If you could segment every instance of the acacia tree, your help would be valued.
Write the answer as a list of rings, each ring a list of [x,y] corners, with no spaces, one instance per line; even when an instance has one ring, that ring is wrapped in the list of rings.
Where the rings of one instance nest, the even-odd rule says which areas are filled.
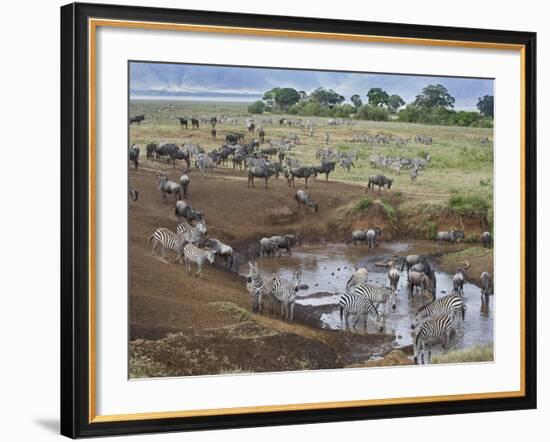
[[[310,99],[317,102],[324,106],[327,106],[331,108],[336,105],[343,103],[346,98],[331,89],[326,89],[322,87],[319,87],[312,92],[309,96]]]
[[[414,103],[418,107],[430,110],[454,108],[455,98],[451,96],[443,85],[438,84],[436,85],[429,85],[424,88],[419,95],[416,96]]]
[[[387,106],[390,98],[387,92],[380,88],[371,88],[367,93],[368,100],[368,104],[375,107],[380,107]]]
[[[404,105],[405,105],[405,101],[398,95],[394,94],[389,97],[388,102],[388,109],[392,114],[396,113],[398,109]]]
[[[359,95],[357,94],[355,94],[350,97],[350,100],[356,109],[360,107],[363,104],[361,99]]]
[[[481,115],[492,118],[494,117],[494,96],[492,95],[485,95],[484,97],[478,98],[477,107],[480,112]]]
[[[300,101],[301,96],[299,92],[292,88],[275,88],[271,90],[264,93],[263,100],[267,102],[272,107],[276,106],[286,111],[291,106],[296,103]]]

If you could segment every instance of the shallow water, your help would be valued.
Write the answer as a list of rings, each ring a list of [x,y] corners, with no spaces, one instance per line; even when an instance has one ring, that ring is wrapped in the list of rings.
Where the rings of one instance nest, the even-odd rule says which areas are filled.
[[[420,253],[426,254],[443,252],[432,244],[421,241],[387,243],[373,251],[369,251],[365,246],[347,246],[343,244],[329,244],[304,245],[295,249],[291,255],[278,258],[262,258],[258,260],[259,269],[267,273],[277,273],[290,280],[294,271],[301,268],[303,275],[301,283],[309,285],[307,289],[299,291],[297,304],[314,307],[323,306],[335,306],[328,314],[326,307],[319,314],[319,327],[337,329],[342,328],[339,312],[338,301],[350,276],[354,271],[354,266],[367,267],[369,274],[368,282],[377,285],[389,286],[387,275],[388,268],[375,266],[376,262],[382,262],[409,254]],[[460,319],[455,320],[456,335],[450,344],[450,349],[459,349],[493,342],[494,320],[494,297],[490,297],[488,304],[481,304],[480,289],[477,285],[467,282],[464,286],[464,300],[466,305],[465,322]],[[389,310],[385,316],[385,329],[387,333],[395,333],[395,347],[412,344],[415,331],[410,328],[416,312],[426,301],[418,294],[408,301],[406,272],[402,271],[400,278],[395,310]],[[452,275],[436,270],[437,288],[437,297],[452,293]],[[363,322],[359,321],[353,331],[364,334]],[[376,332],[374,324],[370,318],[367,328],[368,333]],[[439,345],[434,345],[432,353],[437,354],[442,350]],[[350,317],[350,324],[355,320]]]

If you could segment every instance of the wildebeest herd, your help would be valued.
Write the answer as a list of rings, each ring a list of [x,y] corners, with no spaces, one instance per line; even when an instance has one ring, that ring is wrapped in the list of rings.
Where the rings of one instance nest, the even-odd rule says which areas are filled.
[[[161,225],[149,237],[152,255],[158,255],[165,260],[167,249],[176,253],[175,261],[185,265],[186,274],[191,275],[192,265],[196,266],[196,276],[203,277],[203,266],[218,261],[222,267],[232,271],[238,271],[239,264],[235,258],[237,244],[231,245],[208,236],[206,216],[201,208],[193,207],[188,200],[189,193],[193,191],[192,176],[194,168],[203,177],[208,177],[214,168],[229,167],[236,171],[246,170],[247,187],[255,187],[255,179],[263,180],[265,189],[269,188],[269,180],[284,175],[289,187],[295,187],[295,181],[304,179],[304,189],[298,189],[294,195],[297,207],[309,216],[323,209],[316,201],[315,192],[309,192],[310,182],[322,174],[327,182],[337,164],[348,171],[360,161],[357,152],[341,151],[331,148],[320,148],[316,153],[317,164],[302,165],[293,155],[299,145],[299,138],[290,134],[280,139],[271,139],[266,146],[266,122],[257,123],[251,117],[245,121],[246,132],[233,131],[225,136],[225,143],[209,151],[194,143],[150,143],[145,146],[146,159],[153,162],[162,162],[183,168],[178,178],[171,180],[167,173],[158,173],[156,187],[163,202],[167,204],[173,198],[176,231]],[[452,294],[437,298],[436,293],[436,278],[434,266],[428,256],[409,255],[402,258],[401,269],[394,260],[388,263],[388,286],[382,286],[369,282],[369,271],[363,267],[356,269],[347,282],[339,299],[340,316],[343,330],[354,329],[361,317],[366,330],[368,316],[373,317],[377,328],[383,331],[385,320],[391,313],[398,295],[398,282],[406,277],[408,300],[419,296],[426,303],[418,310],[412,327],[416,332],[414,343],[415,362],[423,363],[430,360],[432,340],[442,338],[446,346],[452,338],[456,327],[465,320],[466,305],[462,297],[467,268],[458,268],[453,278]],[[297,267],[290,278],[285,278],[280,274],[264,274],[252,258],[248,263],[245,286],[251,301],[251,311],[257,314],[277,314],[282,320],[293,321],[296,301],[304,287],[301,270]],[[294,247],[300,246],[302,240],[299,232],[280,232],[279,234],[258,239],[258,257],[267,259],[291,254]],[[376,225],[350,232],[348,245],[365,243],[367,250],[373,251],[382,242],[382,229]],[[417,179],[418,171],[429,166],[429,155],[425,158],[383,158],[384,167],[399,173],[402,167],[411,167],[411,180]],[[224,120],[218,117],[207,118],[179,117],[178,121],[184,131],[191,122],[191,130],[202,124],[211,124],[212,138],[216,138],[215,126]],[[393,180],[385,174],[368,175],[366,191],[391,191]],[[452,229],[436,234],[436,242],[460,243],[465,240],[465,231]],[[491,292],[491,274],[486,271],[481,274],[481,298],[484,303]],[[135,170],[139,168],[140,146],[132,145],[129,151],[129,159]],[[492,241],[491,232],[484,232],[481,238],[484,246],[489,247]],[[131,188],[128,192],[133,203],[138,204],[138,190]],[[423,135],[416,141],[430,146],[431,138]],[[141,115],[130,119],[130,124],[143,122],[145,117]],[[355,321],[350,325],[350,316]]]

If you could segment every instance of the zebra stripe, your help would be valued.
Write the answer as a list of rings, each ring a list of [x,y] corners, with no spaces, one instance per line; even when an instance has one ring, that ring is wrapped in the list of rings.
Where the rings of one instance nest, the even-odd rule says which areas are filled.
[[[443,348],[445,348],[450,341],[451,337],[453,318],[449,314],[428,319],[421,327],[416,336],[414,346],[414,362],[418,364],[418,356],[421,355],[421,364],[424,364],[424,352],[426,347],[428,347],[428,363],[431,357],[431,340],[440,337],[444,336]]]
[[[455,294],[452,294],[439,298],[434,301],[427,304],[418,310],[416,314],[415,320],[410,328],[416,328],[424,319],[444,315],[449,315],[453,320],[459,312],[461,312],[463,322],[465,317],[465,305],[461,297]]]
[[[205,222],[201,220],[195,227],[184,221],[177,226],[176,233],[182,237],[182,242],[189,242],[196,245],[198,242],[207,231]]]
[[[294,273],[292,281],[290,282],[277,275],[273,277],[270,283],[270,293],[272,297],[281,303],[281,317],[289,321],[293,321],[293,312],[301,274],[300,270]]]
[[[152,251],[151,255],[155,256],[155,251],[158,245],[160,245],[162,253],[162,258],[165,259],[165,249],[179,251],[183,240],[181,236],[176,234],[167,228],[163,227],[156,229],[149,239],[149,243],[153,242]]]
[[[269,279],[261,274],[258,270],[257,264],[253,264],[249,262],[249,273],[247,279],[247,289],[251,297],[252,303],[252,311],[261,313],[263,296],[267,292],[269,285]]]
[[[206,260],[211,264],[214,262],[214,258],[215,252],[209,249],[201,249],[190,243],[187,243],[183,249],[183,254],[188,274],[191,275],[191,263],[196,263],[198,268],[195,276],[203,277],[202,270],[202,266]]]
[[[339,300],[340,312],[340,316],[342,323],[342,328],[345,330],[348,326],[349,314],[357,315],[356,320],[352,327],[353,329],[362,315],[364,318],[364,328],[367,329],[367,321],[369,312],[375,316],[375,322],[380,329],[383,329],[380,325],[381,317],[376,307],[370,299],[370,298],[356,291],[353,293],[347,293],[342,295]]]
[[[372,286],[367,284],[360,284],[355,287],[355,293],[361,296],[369,298],[371,302],[375,305],[378,310],[380,304],[385,304],[386,308],[391,304],[393,310],[395,308],[395,292],[391,288],[383,287]]]

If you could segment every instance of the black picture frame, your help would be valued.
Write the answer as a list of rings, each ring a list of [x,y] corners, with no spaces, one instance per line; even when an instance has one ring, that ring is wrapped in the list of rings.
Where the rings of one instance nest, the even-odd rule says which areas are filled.
[[[157,8],[74,3],[61,7],[61,433],[70,438],[108,435],[260,426],[465,413],[536,408],[536,151],[536,33],[524,32],[338,20]],[[325,33],[336,33],[521,45],[524,49],[525,180],[524,184],[525,206],[525,282],[525,335],[524,396],[516,397],[449,401],[311,410],[284,411],[210,416],[90,422],[89,368],[89,244],[88,240],[90,191],[88,178],[90,161],[87,148],[89,138],[88,65],[88,21],[90,17],[168,23],[179,23],[263,29],[276,29]]]

